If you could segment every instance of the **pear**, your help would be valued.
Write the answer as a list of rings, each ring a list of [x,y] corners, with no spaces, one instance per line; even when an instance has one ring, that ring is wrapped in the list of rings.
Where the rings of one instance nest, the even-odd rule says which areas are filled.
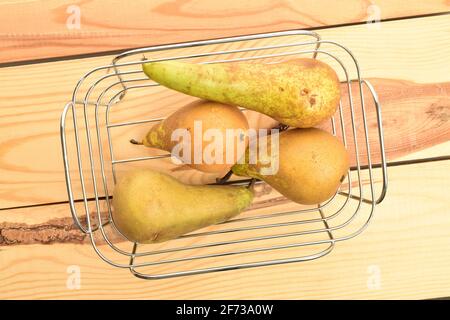
[[[249,126],[246,117],[237,107],[215,102],[203,100],[198,100],[184,106],[161,122],[151,128],[142,141],[145,146],[152,147],[176,153],[174,148],[178,145],[182,149],[178,158],[195,169],[210,173],[225,173],[242,157],[248,144],[247,133]],[[171,136],[178,130],[182,130],[189,135],[190,142],[183,146],[183,139],[188,137]],[[215,135],[208,136],[208,132]],[[185,152],[189,153],[187,158]]]
[[[205,185],[201,186],[187,185],[166,174],[148,169],[139,169],[128,173],[116,184],[113,195],[113,221],[118,230],[130,241],[141,243],[154,243],[176,238],[184,234],[207,226],[225,221],[237,215],[251,204],[253,197],[252,191],[246,187]]]
[[[151,62],[143,64],[143,71],[151,79],[167,87],[192,96],[227,104],[236,105],[265,114],[286,125],[302,128],[314,126],[334,114],[339,103],[340,97],[340,85],[338,77],[334,70],[326,64],[315,59],[302,58],[275,64],[267,64],[255,62],[239,62],[208,64],[196,64],[177,61],[171,61]]]
[[[278,148],[273,144],[271,139],[267,139],[267,157],[252,158],[248,149],[243,162],[233,165],[232,170],[235,175],[257,178],[264,181],[290,200],[302,204],[317,204],[326,200],[333,196],[346,176],[349,168],[349,156],[344,146],[336,137],[325,131],[314,128],[294,129],[282,132],[275,136],[278,140]]]

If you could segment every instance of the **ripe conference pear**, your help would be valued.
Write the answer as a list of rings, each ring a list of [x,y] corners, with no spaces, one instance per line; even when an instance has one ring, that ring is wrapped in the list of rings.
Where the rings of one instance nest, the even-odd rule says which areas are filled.
[[[130,241],[141,243],[152,243],[161,242],[179,237],[183,234],[214,224],[225,221],[237,215],[251,204],[253,197],[252,191],[246,187],[228,186],[217,186],[205,185],[201,186],[187,185],[166,174],[148,169],[139,169],[128,173],[116,184],[113,195],[113,221],[120,232]]]
[[[282,63],[272,64],[241,62],[206,64],[195,64],[177,61],[148,62],[143,65],[144,72],[151,79],[167,87],[189,95],[223,103],[244,107],[267,115],[286,125],[302,128],[314,126],[328,118],[334,114],[339,103],[340,97],[340,84],[336,73],[331,67],[324,63],[315,59],[302,58],[290,60]]]
[[[264,173],[263,169],[273,166],[273,163],[262,164],[259,158],[254,164],[250,163],[248,151],[244,163],[234,165],[232,169],[233,173],[240,176],[245,176],[263,180],[287,198],[300,204],[317,204],[326,200],[333,196],[348,172],[349,166],[349,156],[344,146],[336,137],[325,131],[314,128],[294,129],[279,133],[279,145],[278,152],[272,148],[272,143],[267,144],[268,155],[272,157],[278,155],[278,170],[270,174]]]
[[[153,147],[172,152],[174,147],[182,143],[178,139],[172,140],[172,134],[177,130],[182,130],[188,134],[190,138],[190,142],[187,146],[190,151],[190,157],[185,157],[184,152],[187,150],[182,149],[182,156],[191,167],[204,172],[213,173],[223,173],[229,170],[234,163],[243,156],[248,142],[247,136],[247,131],[249,127],[247,119],[244,115],[237,107],[215,102],[204,100],[197,100],[181,108],[161,122],[151,128],[142,141],[142,144],[148,147]],[[221,137],[207,137],[208,131],[219,135]],[[215,144],[217,138],[222,142]],[[233,133],[232,135],[227,135],[227,131]],[[198,148],[195,144],[199,144]]]

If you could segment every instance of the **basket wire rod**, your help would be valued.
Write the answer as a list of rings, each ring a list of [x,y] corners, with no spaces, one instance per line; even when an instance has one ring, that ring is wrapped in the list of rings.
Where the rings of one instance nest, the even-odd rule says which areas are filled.
[[[118,123],[114,124],[110,124],[108,127],[110,128],[127,126],[132,125],[148,123],[154,122],[158,122],[162,121],[167,118],[165,117],[159,117],[161,118],[156,118],[143,120],[127,122]],[[104,105],[107,106],[107,104]]]
[[[340,122],[341,126],[342,138],[344,146],[346,149],[348,148],[347,143],[345,128],[345,123],[343,115],[342,101],[340,99],[339,104],[339,108]]]
[[[133,272],[132,265],[133,267],[135,257],[137,250],[138,243],[134,242],[133,245],[130,257],[129,264],[129,269],[132,274]]]
[[[333,136],[336,136],[336,127],[334,115],[331,117],[331,121],[332,131]]]
[[[383,186],[382,192],[377,201],[373,201],[374,195],[373,197],[371,203],[370,201],[371,206],[371,210],[368,218],[366,223],[359,229],[353,233],[344,237],[339,240],[343,241],[348,240],[360,234],[368,227],[369,223],[373,217],[375,206],[375,204],[379,203],[378,201],[382,201],[387,191],[387,169],[386,162],[382,162]],[[371,93],[374,100],[377,113],[377,119],[379,126],[382,126],[381,111],[381,107],[378,100],[378,97],[370,83],[366,80],[363,80],[369,88],[369,92]],[[382,129],[383,128],[379,129],[379,136],[381,153],[385,153],[384,144],[383,142],[384,138]],[[372,196],[374,192],[373,189],[373,183],[372,178],[369,174]],[[372,168],[371,167],[371,162],[368,167]]]
[[[101,81],[107,78],[113,77],[117,76],[114,74],[106,74],[95,81],[95,83],[90,87],[95,86]],[[82,100],[80,101],[81,100],[72,101],[76,104],[81,104],[96,105],[96,103],[92,101],[86,100],[86,98]],[[122,72],[122,75],[141,74],[141,70],[133,70],[131,71],[126,71]],[[143,78],[143,80],[147,80],[147,78]]]
[[[335,245],[334,237],[332,233],[331,228],[322,209],[320,208],[318,208],[318,211],[320,215],[325,226],[325,229],[328,230],[328,235],[333,246]]]
[[[148,256],[160,254],[177,252],[196,249],[209,248],[228,245],[259,241],[277,239],[300,236],[306,235],[301,232],[292,232],[290,233],[285,233],[267,236],[254,237],[250,238],[240,239],[234,240],[213,242],[204,244],[193,245],[189,247],[177,247],[173,248],[150,251],[150,252],[141,253],[136,256]],[[302,242],[304,246],[309,246],[318,245],[324,243],[329,243],[331,240],[315,240],[317,241]],[[329,231],[321,229],[316,229],[320,232],[327,233]],[[313,234],[319,232],[312,232],[315,230],[310,230],[311,232],[306,234]],[[321,221],[321,219],[318,220]]]
[[[298,247],[303,247],[309,245],[302,242],[290,244],[280,245],[273,245],[275,246],[256,248],[239,250],[226,252],[214,253],[206,255],[201,255],[189,257],[170,259],[157,261],[146,263],[146,266],[152,266],[171,263],[204,259],[221,257],[234,255],[241,254],[261,252],[275,250],[291,248]],[[332,240],[322,240],[318,241],[317,245],[324,244],[330,244],[333,246],[334,244]],[[136,253],[135,255],[130,255],[136,257]],[[139,267],[134,265],[133,267]]]
[[[376,109],[378,128],[378,134],[380,147],[381,163],[382,171],[383,185],[381,193],[379,197],[376,201],[376,205],[377,204],[381,203],[384,198],[386,194],[388,185],[387,166],[384,141],[383,127],[382,123],[381,108],[378,96],[375,90],[370,82],[366,80],[362,79],[362,81],[368,88],[373,98]]]
[[[379,142],[380,146],[381,162],[382,173],[383,183],[382,190],[380,195],[376,202],[376,204],[380,203],[384,198],[386,194],[387,190],[388,181],[387,172],[387,165],[385,153],[384,139],[382,122],[381,111],[381,107],[379,102],[379,98],[370,82],[362,78],[362,82],[368,87],[374,101],[377,116],[378,134]],[[371,200],[364,199],[350,194],[350,198],[358,200],[362,199],[363,203],[372,204]],[[346,195],[348,195],[343,192],[340,192]]]
[[[262,261],[249,263],[245,263],[234,265],[227,265],[218,267],[214,267],[184,271],[175,272],[163,274],[156,275],[152,275],[144,274],[135,270],[137,268],[142,266],[130,266],[128,267],[131,271],[132,274],[139,278],[149,280],[165,279],[170,278],[183,276],[190,275],[195,275],[207,273],[216,272],[236,270],[248,268],[268,266],[291,263],[314,260],[324,256],[332,251],[333,245],[330,244],[327,248],[317,253],[308,255],[301,257],[278,259],[266,261]]]
[[[302,30],[293,30],[291,31],[286,31],[276,32],[258,35],[242,36],[233,37],[217,39],[205,40],[197,41],[186,43],[163,45],[156,46],[136,49],[130,50],[116,56],[113,60],[114,64],[118,66],[117,61],[131,55],[137,54],[148,53],[158,51],[163,51],[183,48],[226,43],[254,40],[276,37],[283,36],[312,36],[317,39],[313,42],[310,42],[310,44],[314,44],[321,40],[320,35],[312,31]],[[270,49],[275,48],[279,48],[279,45],[272,45],[267,47]],[[260,47],[256,47],[255,50],[261,50]],[[245,49],[251,51],[251,48],[247,48]],[[237,50],[243,50],[241,49],[235,49]],[[242,51],[235,51],[240,52]]]
[[[208,243],[204,244],[194,245],[187,247],[180,247],[165,249],[151,251],[147,252],[137,253],[134,255],[137,257],[150,256],[160,254],[177,252],[196,249],[209,248],[228,245],[267,240],[283,238],[290,237],[302,236],[308,234],[324,233],[328,233],[328,230],[320,229],[311,230],[307,233],[301,232],[295,232],[272,235],[233,240]],[[329,243],[331,240],[315,240],[317,241],[302,242],[303,246],[309,246],[318,245],[324,243]],[[123,255],[131,256],[130,252]],[[145,266],[148,265],[144,263],[138,266]],[[119,249],[115,251],[119,252],[123,250]]]
[[[82,232],[87,233],[91,233],[92,229],[89,217],[89,209],[87,199],[83,173],[83,169],[81,155],[81,150],[79,137],[78,130],[78,123],[76,114],[76,110],[75,106],[73,102],[70,103],[71,106],[73,118],[74,131],[77,154],[78,167],[83,199],[84,207],[87,219],[86,218],[87,228],[83,227],[79,220],[75,211],[71,214],[76,217],[75,222]],[[67,148],[63,148],[63,153],[66,176],[68,176],[67,174],[70,170],[67,154]],[[63,146],[67,147],[66,143],[65,132],[65,118],[62,118],[61,131],[60,130],[62,137],[64,134],[64,142]],[[73,202],[70,207],[71,209],[75,210],[75,206]],[[66,180],[66,186],[70,185]],[[72,189],[71,188],[67,188],[68,191]],[[72,198],[73,201],[73,195]]]
[[[90,228],[86,229],[84,227],[81,223],[76,212],[71,182],[70,168],[68,159],[67,148],[67,144],[65,132],[65,123],[67,115],[69,108],[73,108],[73,104],[74,103],[70,102],[65,105],[61,118],[60,125],[60,137],[62,145],[63,159],[64,165],[65,171],[64,169],[66,180],[66,186],[69,198],[69,203],[72,216],[75,223],[80,230],[84,233],[88,233]]]
[[[140,157],[138,157],[130,159],[116,160],[112,161],[113,164],[118,164],[132,162],[147,160],[149,160],[165,158],[171,157],[171,154],[169,153],[165,154],[152,156]]]
[[[78,100],[74,102],[76,103],[75,104],[83,105],[85,102],[83,101]],[[95,102],[91,101],[87,101],[86,103],[89,105],[94,106],[95,106]],[[104,107],[106,107],[106,104],[103,104],[105,105],[101,105]]]
[[[213,235],[236,232],[256,230],[269,228],[280,227],[295,225],[299,225],[312,223],[321,222],[323,219],[309,219],[305,220],[299,220],[280,223],[267,224],[254,226],[234,228],[230,229],[212,231],[183,235],[178,238],[179,239],[189,238],[194,237],[200,236]],[[321,230],[325,232],[329,230]]]

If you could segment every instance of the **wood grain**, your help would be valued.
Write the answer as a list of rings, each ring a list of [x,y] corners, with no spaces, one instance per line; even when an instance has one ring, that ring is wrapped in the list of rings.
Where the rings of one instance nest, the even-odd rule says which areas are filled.
[[[406,7],[403,1],[395,1],[379,0],[375,1],[349,0],[337,3],[324,0],[318,1],[281,1],[277,0],[251,1],[246,2],[235,0],[224,3],[206,0],[196,1],[191,0],[175,1],[160,0],[154,1],[111,2],[106,0],[84,1],[53,0],[49,1],[34,1],[15,0],[0,3],[0,62],[20,61],[115,50],[160,44],[282,30],[317,27],[362,22],[375,19],[387,19],[449,11],[450,5],[446,0],[420,1],[410,1]],[[79,15],[79,25],[73,19]]]
[[[332,39],[349,47],[358,58],[364,77],[381,78],[373,80],[382,102],[389,160],[402,159],[427,147],[442,144],[439,148],[427,148],[433,152],[420,153],[420,157],[429,157],[449,154],[448,133],[449,88],[448,57],[450,53],[449,36],[450,24],[447,16],[441,16],[382,23],[379,31],[364,26],[354,26],[321,30],[324,39]],[[2,75],[8,79],[0,93],[0,208],[64,201],[67,199],[62,168],[58,123],[63,104],[70,99],[73,88],[80,75],[96,66],[109,63],[113,57],[104,57],[55,62],[25,66],[2,68]],[[130,121],[169,113],[189,101],[188,97],[161,90],[156,93],[144,90],[128,95],[120,107],[112,113],[112,121]],[[130,137],[137,138],[148,129],[145,125],[133,129],[118,128],[113,132],[117,160],[150,152],[127,143]],[[181,170],[173,172],[177,176],[194,183],[204,182],[214,177],[202,176],[192,171]],[[165,161],[154,164],[158,168],[173,168]],[[374,117],[373,108],[368,116],[372,133]],[[410,33],[412,24],[417,32]],[[256,117],[253,121],[259,124],[260,118]],[[237,48],[239,44],[225,48]]]
[[[101,261],[96,255],[90,245],[70,244],[12,246],[0,247],[0,297],[4,299],[21,298],[27,299],[66,298],[89,299],[97,298],[190,299],[287,299],[317,298],[388,299],[400,298],[419,299],[450,295],[450,277],[447,271],[450,267],[450,261],[447,254],[450,243],[450,234],[448,228],[448,193],[450,177],[450,160],[389,168],[390,186],[388,196],[376,210],[374,220],[361,235],[351,240],[337,244],[336,248],[331,254],[318,260],[300,263],[148,282],[132,277],[127,270],[114,268]],[[59,216],[65,212],[50,205],[36,208],[8,210],[1,214],[9,216],[22,214],[29,219],[34,216],[37,222],[43,214]],[[68,289],[66,285],[69,277],[68,266],[79,266],[81,274],[81,286],[79,290]],[[380,276],[379,287],[371,285],[376,275]],[[187,266],[204,266],[204,261]],[[227,261],[238,262],[239,258],[234,256]]]

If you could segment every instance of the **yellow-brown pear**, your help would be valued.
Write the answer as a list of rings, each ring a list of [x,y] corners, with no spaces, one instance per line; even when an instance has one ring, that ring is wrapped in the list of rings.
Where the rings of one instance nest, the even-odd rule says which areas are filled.
[[[176,138],[172,139],[172,134],[177,130],[183,129],[190,134],[190,143],[188,146],[190,150],[190,157],[185,157],[184,150],[182,150],[181,154],[186,163],[195,169],[205,172],[212,173],[223,173],[229,170],[234,163],[243,156],[247,145],[247,131],[249,126],[246,117],[237,107],[215,102],[203,100],[197,100],[181,108],[161,122],[151,128],[144,138],[142,142],[145,146],[152,147],[172,152],[174,147],[180,144],[182,139]],[[216,133],[222,137],[218,141],[214,140],[219,138],[215,136],[208,136],[207,131],[211,133]],[[196,148],[195,144],[201,142],[201,147]],[[232,134],[227,136],[227,131]]]
[[[345,147],[336,137],[325,131],[315,128],[295,129],[282,132],[278,135],[279,147],[277,151],[269,138],[267,148],[271,163],[263,163],[258,157],[255,164],[250,163],[250,150],[246,152],[244,163],[235,165],[231,168],[236,175],[256,178],[264,181],[290,200],[303,204],[317,204],[326,200],[333,196],[346,176],[349,168],[349,158]],[[271,170],[266,170],[271,167]]]

